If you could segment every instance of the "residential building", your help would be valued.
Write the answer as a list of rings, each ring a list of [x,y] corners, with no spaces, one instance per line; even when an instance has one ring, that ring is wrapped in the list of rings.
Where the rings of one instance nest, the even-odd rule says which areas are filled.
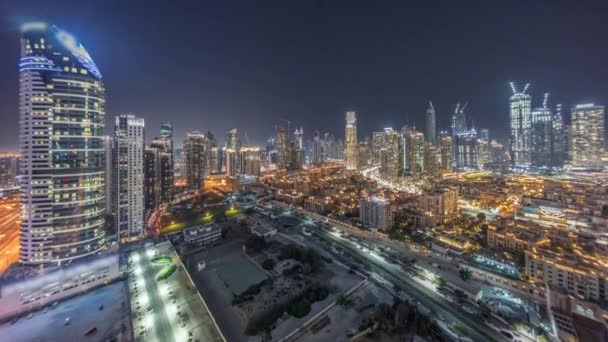
[[[371,197],[364,197],[360,199],[359,204],[360,221],[365,227],[376,230],[387,231],[392,229],[394,222],[393,212],[389,200],[379,197],[373,196]]]
[[[20,261],[25,264],[60,263],[97,253],[104,248],[105,184],[104,149],[105,90],[100,72],[85,48],[69,33],[55,26],[42,23],[29,23],[22,26],[21,45],[21,54],[19,62],[19,96],[21,171],[21,200],[23,204],[20,240]]]
[[[144,213],[145,209],[144,200],[144,134],[145,124],[143,118],[138,118],[132,114],[121,114],[115,118],[114,134],[115,154],[113,184],[116,188],[114,196],[115,223],[117,227],[119,239],[124,239],[128,240],[142,238],[145,231]]]

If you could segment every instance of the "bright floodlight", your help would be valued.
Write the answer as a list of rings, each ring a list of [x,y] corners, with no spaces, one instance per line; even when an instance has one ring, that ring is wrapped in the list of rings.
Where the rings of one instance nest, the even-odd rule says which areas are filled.
[[[137,266],[134,271],[135,274],[139,276],[140,275],[142,274],[142,270],[140,266]]]
[[[178,341],[186,341],[188,337],[188,334],[186,329],[181,327],[177,329],[175,333],[175,340]]]
[[[147,249],[146,253],[148,257],[153,257],[154,255],[154,250],[150,249]]]
[[[144,292],[143,291],[140,299],[142,306],[146,306],[148,304],[149,300],[149,299],[146,293]]]
[[[137,253],[133,253],[132,256],[134,262],[138,262],[140,259],[140,255]]]
[[[147,313],[145,317],[143,323],[143,325],[147,328],[148,328],[152,327],[153,321],[152,313]]]

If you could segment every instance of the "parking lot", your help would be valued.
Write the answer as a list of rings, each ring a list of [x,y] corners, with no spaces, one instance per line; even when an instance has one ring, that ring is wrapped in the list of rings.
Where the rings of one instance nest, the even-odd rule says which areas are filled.
[[[223,336],[215,324],[214,320],[179,260],[171,244],[167,241],[159,244],[147,246],[140,250],[132,252],[129,257],[129,289],[131,296],[132,317],[136,340],[148,341],[224,341]]]
[[[30,342],[63,341],[106,341],[114,338],[118,341],[129,341],[132,334],[128,306],[128,293],[126,281],[119,281],[58,303],[54,308],[48,307],[32,314],[32,316],[23,317],[17,321],[7,322],[0,326],[0,335],[4,341],[26,341]]]

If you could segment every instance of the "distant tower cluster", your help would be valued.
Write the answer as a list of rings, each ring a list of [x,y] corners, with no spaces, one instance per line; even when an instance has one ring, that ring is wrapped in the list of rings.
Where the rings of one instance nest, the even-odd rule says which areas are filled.
[[[345,141],[346,148],[345,155],[345,162],[346,168],[351,170],[356,169],[358,164],[357,160],[358,156],[357,139],[357,129],[356,114],[353,110],[346,113]]]

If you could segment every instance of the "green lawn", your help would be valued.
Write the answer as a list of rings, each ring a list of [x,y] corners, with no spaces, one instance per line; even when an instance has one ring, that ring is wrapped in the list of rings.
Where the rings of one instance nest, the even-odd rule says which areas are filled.
[[[235,208],[231,208],[227,209],[225,213],[227,217],[229,217],[237,215],[240,213],[241,213],[241,209],[237,207],[233,207]]]
[[[166,234],[181,230],[190,227],[199,225],[203,225],[209,223],[213,221],[214,215],[210,213],[206,215],[202,215],[193,220],[187,221],[177,222],[166,227],[161,230],[160,234]]]

